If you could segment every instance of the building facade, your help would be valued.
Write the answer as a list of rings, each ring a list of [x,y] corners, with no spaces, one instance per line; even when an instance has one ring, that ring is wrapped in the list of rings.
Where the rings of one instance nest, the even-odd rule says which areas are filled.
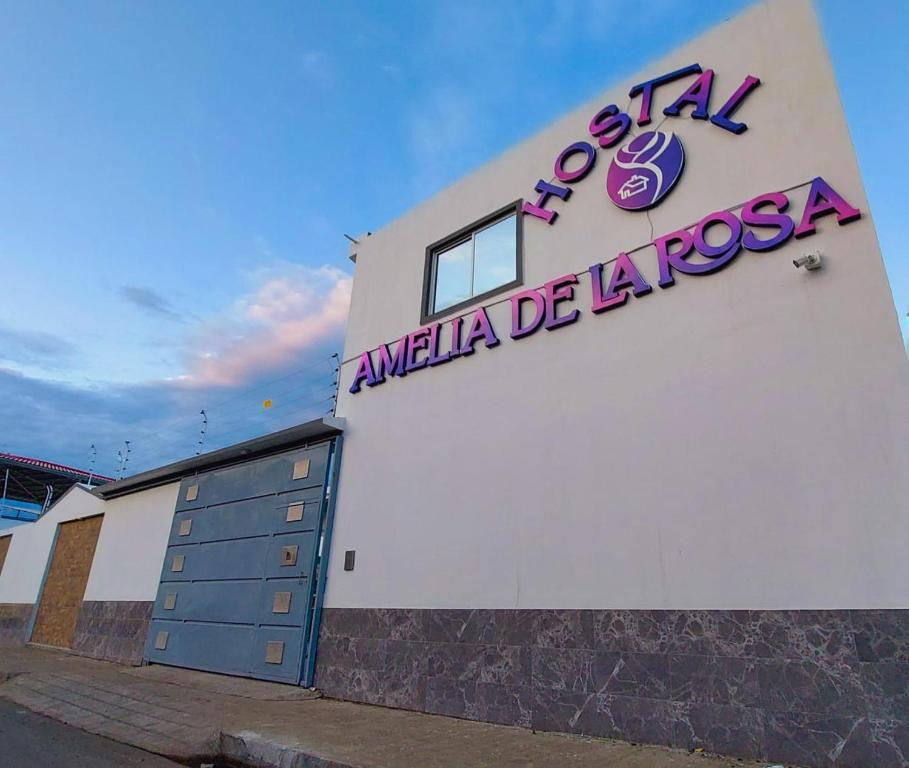
[[[323,419],[93,489],[74,487],[39,520],[0,538],[0,642],[45,644],[120,663],[161,663],[319,687],[329,697],[535,729],[611,737],[809,766],[909,766],[909,443],[909,373],[872,220],[826,51],[809,0],[770,0],[756,5],[605,93],[354,246],[355,275],[336,418]]]
[[[337,411],[349,424],[316,682],[324,691],[343,698],[528,727],[691,747],[807,765],[905,765],[907,760],[909,467],[907,455],[909,373],[873,224],[830,65],[811,4],[801,2],[762,2],[623,82],[354,246],[356,267]],[[345,571],[341,551],[356,551],[354,571]]]

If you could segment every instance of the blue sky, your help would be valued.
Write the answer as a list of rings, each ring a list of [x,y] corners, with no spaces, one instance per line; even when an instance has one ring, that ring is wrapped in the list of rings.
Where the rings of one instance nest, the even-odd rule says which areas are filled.
[[[134,2],[15,2],[0,7],[0,275],[0,449],[86,466],[94,442],[99,472],[115,473],[124,439],[131,442],[129,472],[195,452],[203,406],[209,415],[206,449],[304,420],[331,408],[332,352],[340,350],[351,272],[344,235],[375,229],[567,111],[748,4],[741,0],[499,2],[197,2],[190,3]],[[901,128],[909,119],[905,90],[909,2],[821,0],[817,5],[849,120],[905,334],[909,307],[909,267],[901,224],[906,163]]]

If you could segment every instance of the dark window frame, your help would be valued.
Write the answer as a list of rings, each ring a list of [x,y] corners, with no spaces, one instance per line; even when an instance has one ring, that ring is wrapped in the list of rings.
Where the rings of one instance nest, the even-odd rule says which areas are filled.
[[[519,199],[432,243],[426,249],[425,256],[420,325],[425,325],[442,317],[454,315],[468,307],[523,284],[523,218],[522,211],[523,199]],[[490,290],[434,312],[433,307],[435,284],[435,256],[465,241],[475,233],[511,216],[516,216],[515,279]]]

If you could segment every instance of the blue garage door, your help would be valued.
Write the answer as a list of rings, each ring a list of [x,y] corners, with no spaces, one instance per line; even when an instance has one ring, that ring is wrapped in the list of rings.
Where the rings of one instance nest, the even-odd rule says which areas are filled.
[[[333,443],[328,442],[201,474],[182,481],[146,647],[146,657],[151,662],[293,683],[299,683],[313,618],[317,559],[329,502],[326,493]]]

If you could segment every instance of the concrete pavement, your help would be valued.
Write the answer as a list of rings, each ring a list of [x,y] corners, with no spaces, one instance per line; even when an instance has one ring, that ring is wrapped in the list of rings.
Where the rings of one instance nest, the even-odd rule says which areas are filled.
[[[763,764],[614,741],[547,733],[324,699],[297,687],[162,667],[129,668],[74,656],[63,652],[31,647],[0,649],[0,697],[91,733],[185,763],[212,762],[223,759],[261,768],[591,768],[752,768]]]

